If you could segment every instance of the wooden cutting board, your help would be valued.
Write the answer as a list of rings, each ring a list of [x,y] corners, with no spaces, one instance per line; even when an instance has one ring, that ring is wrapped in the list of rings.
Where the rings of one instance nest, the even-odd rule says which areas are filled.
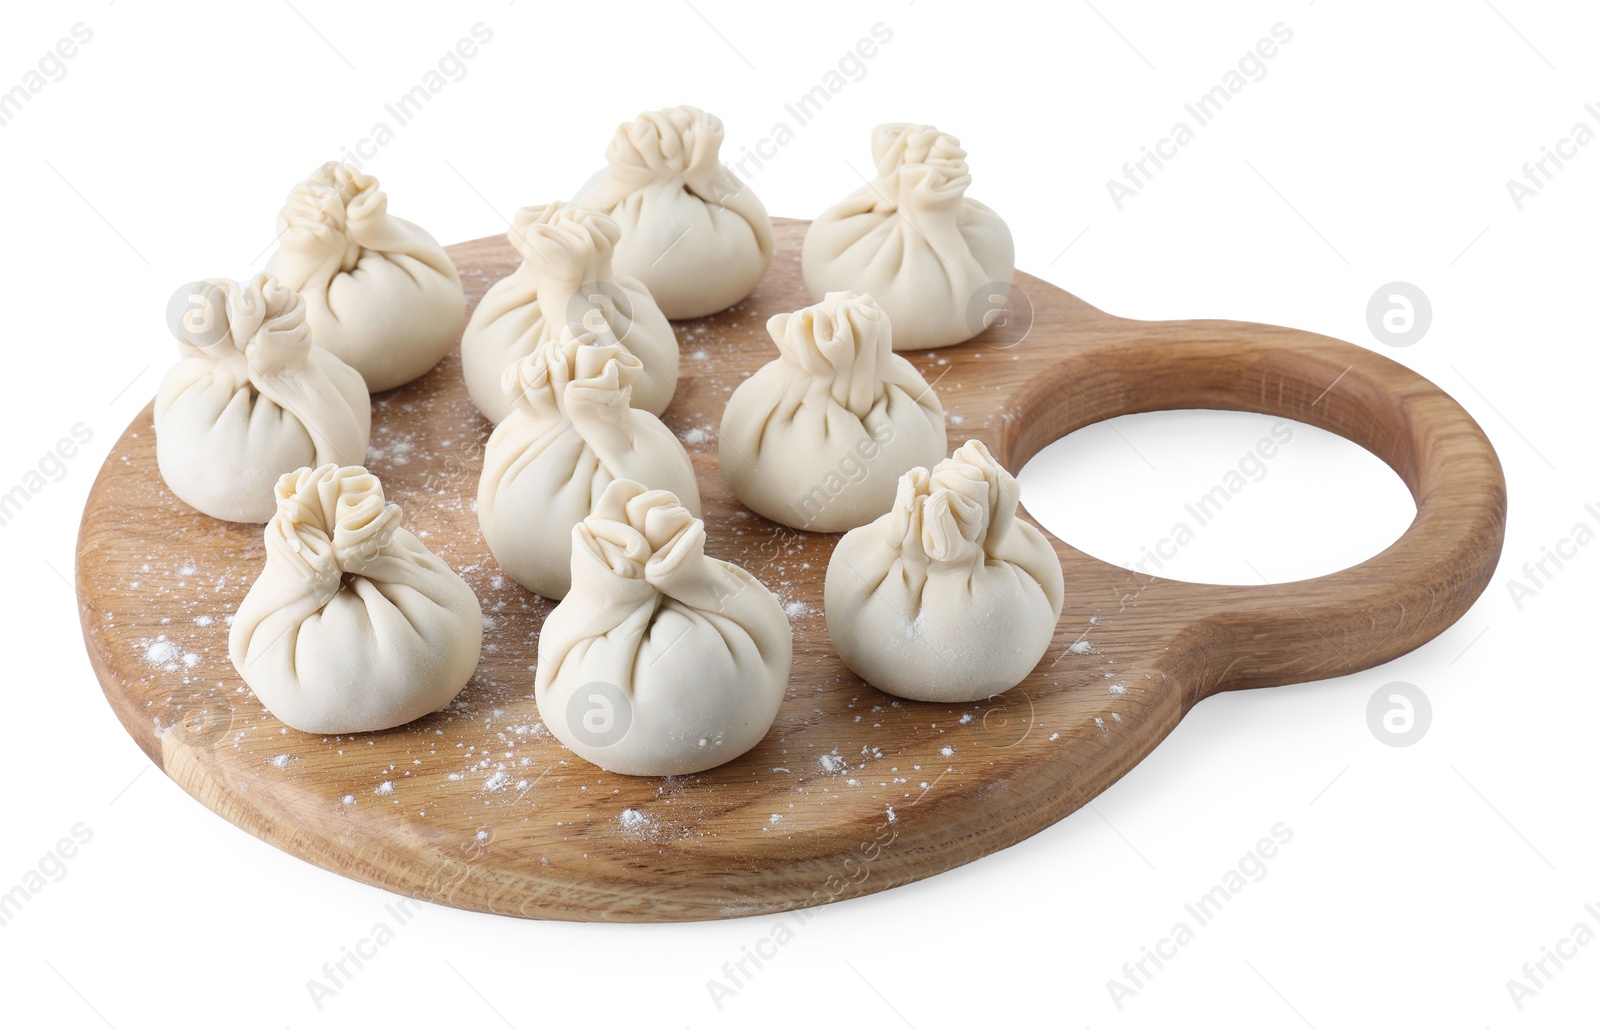
[[[1087,424],[1127,413],[1186,407],[1259,411],[1324,427],[1376,452],[1407,482],[1419,509],[1413,525],[1393,546],[1358,566],[1310,581],[1245,587],[1188,584],[1123,571],[1060,542],[1067,602],[1049,653],[1024,684],[992,701],[954,706],[897,701],[863,684],[832,653],[822,610],[823,577],[836,536],[801,534],[744,512],[725,489],[716,462],[718,421],[731,389],[776,353],[763,327],[769,315],[808,304],[798,265],[806,222],[777,222],[778,257],[754,294],[733,310],[676,325],[683,355],[680,391],[664,420],[686,443],[700,477],[711,554],[744,565],[779,595],[791,614],[796,646],[791,682],[775,726],[759,746],[735,762],[699,775],[667,779],[609,775],[567,752],[541,725],[532,690],[537,633],[551,606],[500,575],[471,510],[488,426],[464,391],[458,351],[422,380],[375,398],[370,466],[404,510],[405,524],[465,576],[487,616],[482,661],[471,683],[447,710],[397,730],[332,739],[285,729],[242,684],[227,658],[227,621],[263,565],[262,527],[218,522],[188,509],[166,489],[157,472],[149,406],[118,440],[93,486],[81,525],[76,574],[84,639],[107,698],[129,733],[164,772],[202,803],[260,838],[321,867],[395,892],[464,908],[541,918],[648,921],[703,919],[776,912],[884,890],[964,864],[1028,837],[1079,808],[1137,763],[1203,698],[1222,690],[1300,682],[1363,670],[1415,649],[1455,622],[1485,587],[1501,551],[1505,506],[1503,474],[1484,432],[1447,394],[1397,363],[1348,343],[1289,329],[1225,321],[1139,322],[1113,317],[1030,275],[1016,274],[1012,319],[963,346],[907,355],[936,388],[949,415],[951,447],[976,436],[1013,472],[1048,443]],[[471,303],[517,264],[512,248],[500,236],[450,247]]]

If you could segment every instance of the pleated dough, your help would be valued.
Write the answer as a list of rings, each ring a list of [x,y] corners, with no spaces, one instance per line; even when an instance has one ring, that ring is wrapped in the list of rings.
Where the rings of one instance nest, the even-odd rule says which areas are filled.
[[[507,237],[524,259],[518,269],[490,287],[474,311],[462,338],[463,374],[472,400],[487,419],[499,423],[513,407],[501,384],[505,370],[546,341],[557,338],[568,323],[590,330],[607,329],[643,363],[643,374],[634,386],[633,405],[658,416],[665,410],[675,391],[679,366],[678,345],[671,325],[643,283],[634,277],[614,272],[613,255],[621,230],[612,218],[568,202],[519,209]]]
[[[374,732],[403,724],[444,707],[466,685],[478,662],[483,628],[481,608],[472,590],[455,572],[400,525],[400,508],[385,501],[380,481],[363,468],[330,465],[285,474],[276,486],[277,512],[265,528],[266,564],[235,614],[229,637],[230,658],[240,675],[274,717],[292,727],[316,735]]]
[[[674,492],[697,518],[701,507],[694,470],[684,446],[653,414],[630,407],[630,391],[642,372],[641,363],[608,332],[577,331],[569,324],[558,339],[547,342],[505,371],[504,386],[513,403],[512,411],[488,438],[479,488],[477,514],[487,544],[506,574],[537,594],[556,600],[566,595],[570,580],[570,531],[591,512],[610,482],[625,478]]]
[[[737,387],[726,405],[719,435],[719,463],[731,491],[749,508],[771,520],[803,530],[837,532],[865,524],[890,509],[899,477],[914,466],[935,464],[946,452],[944,411],[935,392],[907,360],[893,353],[890,320],[870,296],[835,291],[813,306],[771,317],[767,326],[780,354]]]
[[[1010,284],[1014,269],[1014,247],[1008,226],[992,209],[964,195],[972,179],[958,139],[931,126],[899,123],[877,126],[871,139],[878,176],[817,217],[808,229],[802,249],[802,272],[813,298],[843,288],[872,294],[888,313],[895,327],[895,349],[909,350],[949,346],[979,335],[999,312],[991,303],[992,284]]]
[[[424,375],[447,353],[465,324],[465,299],[457,271],[438,242],[421,227],[388,214],[387,200],[376,179],[347,164],[329,161],[291,191],[278,219],[280,245],[267,270],[305,296],[314,340],[362,373],[370,393],[394,388]]]
[[[571,593],[548,615],[539,638],[534,690],[541,718],[554,735],[580,756],[608,771],[631,775],[685,775],[726,763],[754,747],[772,726],[787,686],[793,647],[789,621],[775,596],[743,568],[704,555],[705,527],[670,493],[620,479],[608,485],[591,514],[571,531]]]
[[[623,230],[614,256],[617,271],[642,279],[668,318],[697,318],[727,308],[747,296],[771,264],[775,242],[768,213],[754,193],[718,160],[725,132],[719,118],[691,105],[640,114],[635,121],[621,125],[606,151],[608,166],[581,187],[574,201],[612,216]]]
[[[902,698],[952,703],[983,699],[1012,688],[1034,669],[1050,644],[1065,600],[1062,566],[1050,541],[1036,528],[1015,516],[1020,494],[1015,479],[996,462],[981,442],[972,439],[932,469],[915,468],[902,477],[892,510],[874,522],[845,534],[834,550],[825,576],[824,603],[828,632],[843,662],[870,684]]]
[[[263,272],[242,284],[225,278],[200,282],[176,330],[182,359],[163,376],[154,407],[157,464],[164,481],[182,501],[212,517],[239,522],[266,522],[275,510],[273,488],[280,475],[305,465],[358,464],[365,459],[370,429],[370,400],[360,374],[314,343],[306,325],[306,304],[299,295]]]

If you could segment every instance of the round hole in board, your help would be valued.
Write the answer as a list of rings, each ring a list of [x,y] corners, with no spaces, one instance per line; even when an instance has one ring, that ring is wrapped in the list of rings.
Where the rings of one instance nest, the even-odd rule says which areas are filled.
[[[1165,578],[1211,584],[1259,585],[1313,578],[1356,565],[1389,546],[1404,533],[1417,513],[1412,497],[1398,475],[1378,457],[1343,437],[1291,419],[1257,413],[1182,409],[1126,415],[1089,425],[1046,446],[1020,470],[1023,504],[1055,536],[1108,563]]]

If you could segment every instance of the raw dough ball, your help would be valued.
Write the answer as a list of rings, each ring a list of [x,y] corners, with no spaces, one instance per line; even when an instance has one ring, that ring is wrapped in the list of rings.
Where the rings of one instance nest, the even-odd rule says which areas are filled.
[[[628,479],[675,492],[697,517],[700,503],[693,465],[681,442],[653,414],[630,407],[632,385],[642,373],[640,361],[607,332],[575,332],[575,326],[564,326],[560,339],[549,341],[505,371],[504,387],[515,406],[487,441],[476,509],[486,542],[505,573],[529,589],[552,600],[565,596],[571,579],[570,530],[585,518],[612,480]]]
[[[291,191],[277,221],[281,244],[267,270],[305,296],[314,341],[360,371],[371,393],[398,387],[425,374],[447,353],[465,324],[465,299],[457,271],[437,241],[419,226],[387,214],[387,198],[374,178],[347,164],[328,162]]]
[[[614,256],[617,271],[641,279],[669,318],[679,319],[705,316],[735,304],[751,292],[773,260],[774,242],[770,219],[756,195],[718,160],[724,132],[720,119],[690,105],[641,114],[634,122],[621,125],[606,152],[608,167],[591,178],[579,191],[574,202],[612,215],[623,231]]]
[[[330,465],[285,474],[276,484],[277,511],[265,531],[266,564],[236,612],[229,637],[230,658],[240,675],[272,714],[291,727],[315,734],[346,734],[376,731],[404,724],[443,707],[460,692],[477,666],[483,629],[481,607],[472,590],[455,572],[400,525],[400,507],[386,502],[378,479],[363,468]]]
[[[705,527],[672,494],[620,479],[608,487],[589,516],[571,531],[571,593],[548,615],[539,637],[535,692],[541,718],[555,736],[580,756],[610,772],[647,776],[691,774],[730,761],[756,745],[772,726],[786,689],[792,658],[792,628],[778,600],[748,571],[704,555]]]
[[[621,230],[611,217],[570,203],[555,203],[518,210],[507,238],[524,258],[518,270],[491,286],[474,311],[462,338],[462,371],[473,402],[486,417],[498,424],[513,409],[502,385],[504,371],[571,323],[588,330],[607,329],[644,364],[644,373],[635,384],[632,404],[659,417],[675,394],[680,352],[670,323],[639,279],[613,271],[613,252]]]
[[[263,272],[242,284],[224,278],[198,282],[175,329],[183,358],[163,376],[154,407],[157,465],[165,482],[181,500],[211,517],[240,522],[267,522],[275,509],[272,490],[280,475],[306,465],[358,464],[365,459],[370,429],[370,402],[361,374],[312,342],[306,323],[306,305],[300,296]]]
[[[735,389],[726,407],[719,435],[719,462],[728,487],[744,504],[768,519],[803,530],[837,532],[865,524],[889,509],[900,476],[913,467],[938,462],[947,450],[944,414],[936,393],[908,361],[892,352],[890,320],[870,296],[836,291],[812,307],[771,317],[767,328],[781,353]]]
[[[878,176],[820,215],[807,230],[802,253],[802,272],[813,298],[843,288],[872,294],[888,313],[895,327],[895,349],[908,350],[949,346],[979,335],[1003,309],[995,307],[992,294],[1005,294],[1013,275],[1014,251],[1011,233],[1003,220],[990,208],[964,195],[971,178],[959,140],[930,126],[899,123],[877,126],[871,143]]]
[[[1052,544],[1037,528],[1014,517],[1020,495],[1015,479],[994,460],[982,443],[972,439],[931,470],[917,467],[902,477],[892,510],[871,524],[848,532],[836,546],[825,576],[825,615],[830,636],[842,660],[868,683],[902,698],[951,703],[981,700],[1012,688],[1032,671],[1050,645],[1064,602],[1063,570]]]

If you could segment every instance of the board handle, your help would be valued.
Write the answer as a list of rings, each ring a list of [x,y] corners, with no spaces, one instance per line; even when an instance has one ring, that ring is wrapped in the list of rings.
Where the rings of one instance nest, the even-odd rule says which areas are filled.
[[[1385,550],[1360,564],[1329,575],[1287,583],[1236,586],[1197,584],[1144,576],[1100,562],[1110,580],[1138,582],[1138,606],[1127,610],[1128,619],[1159,622],[1171,638],[1173,610],[1202,612],[1168,646],[1173,666],[1183,670],[1186,706],[1220,690],[1279,685],[1359,672],[1409,652],[1454,624],[1486,587],[1502,552],[1506,507],[1505,477],[1493,447],[1478,423],[1440,387],[1393,360],[1346,342],[1298,330],[1241,321],[1122,322],[1113,333],[1087,330],[1077,346],[1055,359],[1023,389],[1017,414],[1002,431],[1002,461],[1015,470],[1050,442],[1087,425],[1124,414],[1177,409],[1222,409],[1280,415],[1334,432],[1370,450],[1394,469],[1410,490],[1418,512],[1405,533]]]

